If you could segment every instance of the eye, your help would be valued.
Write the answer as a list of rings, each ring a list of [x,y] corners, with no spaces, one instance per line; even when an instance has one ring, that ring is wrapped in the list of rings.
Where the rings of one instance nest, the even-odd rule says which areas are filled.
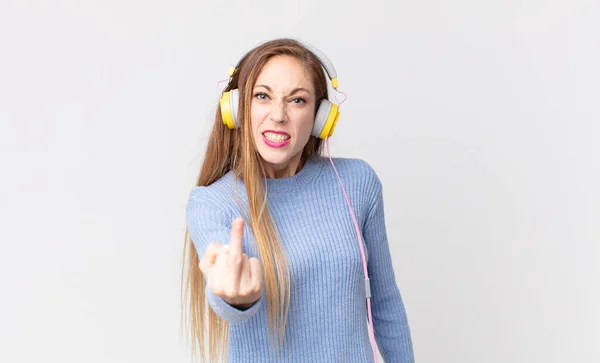
[[[260,100],[265,100],[269,97],[264,93],[261,92],[254,94],[254,97],[258,98]]]
[[[298,97],[292,100],[292,102],[298,104],[302,104],[306,103],[306,100],[302,98]]]

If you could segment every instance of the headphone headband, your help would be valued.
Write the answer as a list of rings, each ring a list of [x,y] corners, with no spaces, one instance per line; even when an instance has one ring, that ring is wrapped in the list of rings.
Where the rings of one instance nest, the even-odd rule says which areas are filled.
[[[331,61],[319,50],[315,47],[302,41],[295,39],[289,38],[299,43],[310,51],[320,62],[322,66],[325,70],[332,83],[334,89],[337,89],[338,85],[337,73]],[[245,58],[252,50],[244,55],[235,65],[230,67],[228,73],[230,77],[232,76],[235,71],[239,66],[243,58]]]

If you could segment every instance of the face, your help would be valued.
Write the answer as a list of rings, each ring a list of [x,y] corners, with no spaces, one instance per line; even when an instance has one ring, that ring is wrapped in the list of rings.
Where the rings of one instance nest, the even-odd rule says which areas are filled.
[[[315,92],[312,84],[309,80],[303,67],[297,59],[289,56],[273,56],[264,66],[253,88],[251,108],[251,118],[252,132],[257,149],[263,160],[266,170],[282,171],[287,168],[295,168],[298,164],[302,151],[310,137],[314,121],[315,103]]]

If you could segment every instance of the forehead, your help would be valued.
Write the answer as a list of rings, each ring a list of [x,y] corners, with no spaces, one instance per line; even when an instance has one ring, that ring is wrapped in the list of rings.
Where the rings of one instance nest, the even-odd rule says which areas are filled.
[[[284,90],[287,88],[303,87],[308,89],[312,89],[312,82],[310,82],[309,75],[305,68],[300,61],[293,57],[285,55],[280,55],[270,58],[265,64],[257,78],[256,84],[265,84],[274,89]]]

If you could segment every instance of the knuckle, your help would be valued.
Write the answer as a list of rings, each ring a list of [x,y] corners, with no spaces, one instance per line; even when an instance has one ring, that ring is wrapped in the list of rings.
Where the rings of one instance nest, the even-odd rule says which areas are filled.
[[[247,297],[249,294],[249,292],[247,288],[243,287],[241,287],[238,292],[238,296],[241,297]]]
[[[210,288],[214,295],[221,296],[225,293],[224,292],[221,284],[213,282],[210,287]]]
[[[234,256],[230,256],[230,260],[229,262],[235,265],[241,265],[243,261],[243,258],[241,256],[237,255],[232,255]]]
[[[220,254],[216,256],[214,263],[215,265],[219,265],[223,262],[226,257],[225,255],[221,254]]]
[[[230,286],[225,287],[224,292],[225,295],[230,298],[234,298],[238,296],[238,288],[237,290],[234,286],[230,285]]]

